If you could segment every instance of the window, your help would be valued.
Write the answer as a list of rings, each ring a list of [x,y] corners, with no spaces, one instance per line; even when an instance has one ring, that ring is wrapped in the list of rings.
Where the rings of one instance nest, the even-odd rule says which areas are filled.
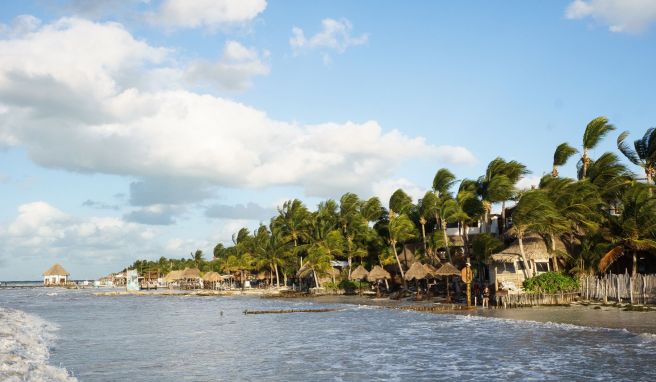
[[[505,263],[500,263],[498,267],[497,268],[497,272],[500,273],[515,273],[515,268],[513,264],[514,263],[507,263],[503,262]]]
[[[547,272],[549,271],[548,264],[547,262],[537,262],[535,263],[536,267],[536,271],[539,272]]]
[[[521,261],[517,261],[517,269],[520,270],[525,270],[525,268],[524,263],[520,260]]]

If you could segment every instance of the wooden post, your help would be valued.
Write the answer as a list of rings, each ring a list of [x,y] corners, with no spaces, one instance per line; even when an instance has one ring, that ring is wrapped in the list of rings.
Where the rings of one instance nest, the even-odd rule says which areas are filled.
[[[629,288],[630,302],[633,306],[634,303],[633,290],[633,276],[629,278]]]

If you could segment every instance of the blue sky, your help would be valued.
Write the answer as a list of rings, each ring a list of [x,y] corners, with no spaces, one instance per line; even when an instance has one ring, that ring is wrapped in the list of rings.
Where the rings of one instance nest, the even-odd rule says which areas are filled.
[[[520,185],[528,186],[549,170],[554,147],[566,141],[578,147],[587,121],[603,114],[619,129],[595,151],[614,150],[615,136],[625,129],[635,138],[656,123],[655,32],[656,4],[644,0],[485,1],[207,1],[115,1],[38,0],[0,3],[0,279],[35,279],[54,262],[60,262],[77,278],[93,278],[116,270],[138,258],[184,257],[199,247],[209,254],[217,242],[230,242],[230,235],[243,225],[252,228],[268,220],[282,200],[299,197],[313,208],[320,200],[356,190],[363,198],[375,195],[385,199],[400,186],[416,197],[428,189],[436,169],[447,166],[460,177],[476,178],[494,156],[520,160],[533,171]],[[574,175],[574,160],[560,173]]]

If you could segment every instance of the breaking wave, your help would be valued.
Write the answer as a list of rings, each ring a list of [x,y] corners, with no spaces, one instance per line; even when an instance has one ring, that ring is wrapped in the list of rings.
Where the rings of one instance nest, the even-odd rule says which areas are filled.
[[[78,380],[70,375],[66,369],[53,366],[48,364],[50,354],[48,346],[55,338],[53,333],[57,330],[56,326],[36,316],[17,310],[0,307],[0,380],[8,382],[19,382],[26,381],[43,382],[47,381],[60,382],[72,382]]]

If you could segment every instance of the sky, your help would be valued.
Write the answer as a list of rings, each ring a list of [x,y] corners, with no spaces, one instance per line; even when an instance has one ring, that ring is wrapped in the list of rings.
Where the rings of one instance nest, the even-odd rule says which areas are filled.
[[[141,0],[27,0],[0,2],[0,280],[36,280],[52,264],[59,261],[75,279],[92,279],[123,268],[137,259],[181,258],[200,248],[210,257],[216,243],[230,243],[232,234],[242,227],[253,229],[269,220],[284,201],[300,197],[312,210],[319,201],[352,191],[364,198],[379,196],[385,205],[392,192],[400,186],[416,200],[430,188],[436,170],[447,166],[459,179],[480,177],[489,161],[498,156],[521,161],[532,171],[518,186],[528,187],[550,170],[554,147],[565,141],[580,148],[584,126],[595,117],[604,115],[618,128],[591,155],[615,150],[615,137],[626,129],[635,140],[656,123],[656,27],[656,2],[648,0],[461,1]],[[574,176],[575,158],[560,173]]]

